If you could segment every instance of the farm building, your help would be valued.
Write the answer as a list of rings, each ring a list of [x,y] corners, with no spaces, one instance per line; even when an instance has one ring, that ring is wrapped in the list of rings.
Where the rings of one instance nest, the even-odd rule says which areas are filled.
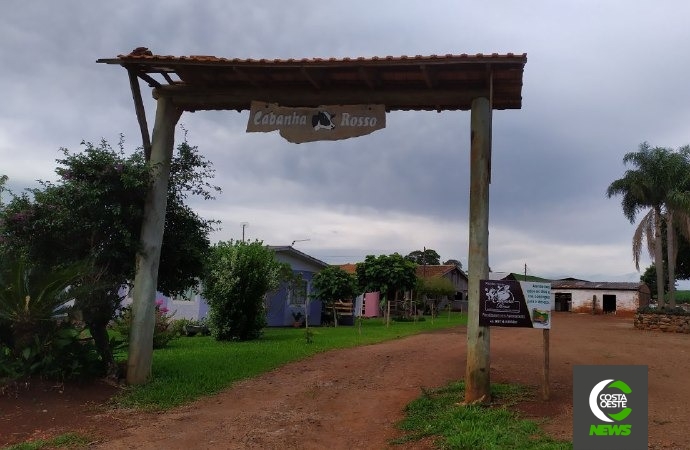
[[[426,279],[437,278],[445,278],[449,280],[455,288],[455,295],[451,298],[447,298],[438,305],[441,309],[445,308],[450,301],[451,310],[458,311],[467,311],[468,277],[457,265],[419,265],[416,270],[416,274],[418,278]]]
[[[648,305],[650,300],[650,289],[645,283],[637,282],[594,282],[568,278],[564,279],[551,281],[551,291],[556,311],[569,311],[583,313],[598,314],[607,313],[632,315],[638,308]]]

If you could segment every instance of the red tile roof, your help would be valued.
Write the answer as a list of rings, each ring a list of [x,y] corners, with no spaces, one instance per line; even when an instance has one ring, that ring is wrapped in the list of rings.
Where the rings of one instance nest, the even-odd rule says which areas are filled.
[[[121,54],[114,58],[100,59],[96,62],[121,65],[154,87],[156,95],[175,96],[175,103],[186,110],[221,109],[248,109],[251,100],[265,101],[290,106],[318,106],[322,104],[383,104],[389,110],[469,110],[474,98],[492,96],[494,109],[519,109],[521,105],[522,78],[527,54],[461,54],[341,58],[257,59],[226,58],[205,55],[176,56],[155,54],[146,48],[140,47],[128,54]]]

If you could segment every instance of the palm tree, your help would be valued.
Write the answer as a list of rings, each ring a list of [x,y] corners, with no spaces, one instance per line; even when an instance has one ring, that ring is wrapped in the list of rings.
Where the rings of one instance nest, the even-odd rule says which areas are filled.
[[[687,220],[690,203],[690,191],[687,192],[689,163],[688,158],[690,151],[683,149],[677,152],[661,147],[650,147],[648,143],[642,143],[637,152],[627,153],[623,159],[624,164],[632,164],[637,169],[628,169],[622,178],[616,180],[607,188],[607,196],[622,195],[622,206],[624,214],[633,224],[638,213],[644,210],[649,209],[638,225],[633,237],[633,256],[638,272],[642,241],[646,240],[648,250],[655,263],[657,280],[657,296],[660,308],[665,307],[663,278],[664,280],[662,229],[662,220],[667,222],[667,249],[669,289],[669,302],[671,307],[675,307],[674,289],[675,285],[675,262],[677,252],[675,242],[677,219]]]
[[[77,265],[55,270],[39,270],[27,267],[24,261],[18,260],[0,270],[0,319],[11,322],[14,348],[16,352],[22,351],[32,343],[35,337],[41,334],[43,325],[54,320],[54,318],[68,310],[66,304],[70,299],[68,288],[78,279],[81,273],[81,266]]]

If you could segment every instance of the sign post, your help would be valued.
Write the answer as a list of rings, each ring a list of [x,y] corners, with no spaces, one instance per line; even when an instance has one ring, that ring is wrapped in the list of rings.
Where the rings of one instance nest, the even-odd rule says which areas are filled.
[[[527,282],[508,280],[480,280],[480,297],[479,326],[521,327],[543,329],[543,348],[544,352],[542,398],[547,401],[550,397],[549,380],[549,344],[552,313],[553,308],[550,283],[536,282]]]

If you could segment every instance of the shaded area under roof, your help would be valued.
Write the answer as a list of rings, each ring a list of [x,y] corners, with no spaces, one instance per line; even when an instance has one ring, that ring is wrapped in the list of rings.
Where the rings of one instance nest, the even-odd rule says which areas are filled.
[[[521,109],[523,74],[527,58],[526,54],[517,55],[511,54],[442,55],[330,59],[234,59],[195,55],[185,56],[156,55],[144,47],[139,47],[130,53],[112,58],[97,59],[98,63],[121,65],[133,75],[145,81],[153,88],[153,96],[172,96],[175,105],[187,111],[206,110],[247,110],[252,100],[276,103],[285,106],[315,107],[325,104],[384,104],[387,110],[470,110],[472,101],[479,97],[491,98],[493,109]]]

